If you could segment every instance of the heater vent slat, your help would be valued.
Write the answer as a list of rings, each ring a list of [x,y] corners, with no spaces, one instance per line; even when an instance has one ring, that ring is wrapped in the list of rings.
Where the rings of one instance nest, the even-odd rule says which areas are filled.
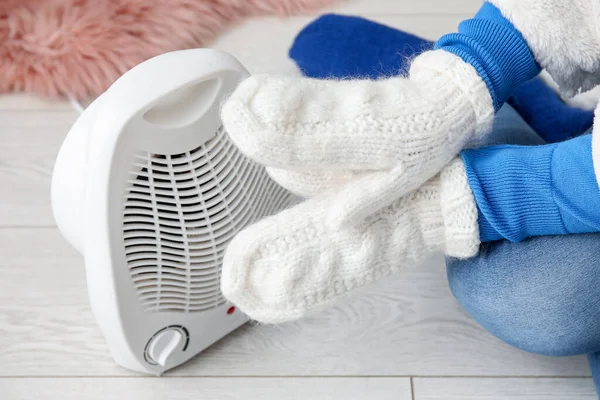
[[[265,170],[243,156],[234,146],[222,128],[204,144],[188,152],[176,154],[137,153],[131,161],[128,182],[123,198],[123,248],[130,275],[141,305],[149,312],[202,312],[222,305],[225,301],[220,289],[221,264],[227,244],[241,229],[262,217],[277,212],[289,204],[291,195],[269,178]]]

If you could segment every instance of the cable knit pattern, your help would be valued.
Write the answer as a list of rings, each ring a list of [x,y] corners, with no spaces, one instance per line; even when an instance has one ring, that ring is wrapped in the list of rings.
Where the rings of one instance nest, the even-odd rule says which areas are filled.
[[[474,196],[469,185],[464,164],[461,159],[456,159],[440,172],[440,193],[442,216],[445,223],[445,242],[444,254],[451,257],[460,258],[469,258],[474,256],[478,253],[480,242],[480,236],[478,220],[478,212]]]
[[[455,145],[462,138],[488,130],[494,112],[486,86],[473,68],[458,57],[444,51],[431,51],[420,56],[413,62],[409,79],[397,77],[378,81],[364,80],[332,81],[284,76],[256,75],[245,79],[222,107],[222,117],[226,129],[236,144],[247,155],[263,165],[288,169],[318,168],[329,169],[333,165],[344,169],[369,170],[395,167],[400,162],[411,164],[430,156],[432,150],[443,151],[437,146],[440,142]],[[448,140],[449,132],[454,140]]]
[[[356,171],[299,171],[271,168],[266,169],[271,178],[293,193],[304,198],[310,198],[331,189],[339,188],[351,180],[365,175],[368,173]]]
[[[230,244],[224,259],[221,286],[224,295],[252,318],[264,323],[277,323],[300,318],[312,310],[323,307],[347,292],[421,261],[434,252],[443,251],[449,256],[468,257],[477,254],[479,243],[476,205],[467,181],[465,169],[461,159],[456,159],[438,175],[413,192],[372,215],[357,225],[334,229],[323,223],[331,203],[332,192],[325,193],[272,217],[265,219],[241,232]]]
[[[444,251],[448,256],[467,257],[477,254],[479,239],[476,205],[467,181],[462,160],[455,161],[445,168],[465,146],[476,144],[492,127],[494,107],[487,87],[473,67],[449,52],[441,50],[424,53],[413,61],[408,78],[397,77],[379,81],[327,81],[299,78],[258,75],[245,80],[222,107],[222,120],[233,141],[246,155],[265,166],[274,179],[293,192],[311,199],[293,208],[261,221],[238,234],[228,247],[223,264],[222,289],[225,296],[251,317],[261,322],[274,323],[299,318],[312,310],[328,304],[345,293],[422,260],[433,252]]]
[[[488,89],[472,66],[453,54],[441,50],[426,52],[414,60],[408,78],[397,77],[379,81],[360,80],[352,81],[327,81],[299,78],[258,75],[246,79],[222,107],[223,122],[233,141],[247,156],[262,164],[275,169],[293,171],[293,175],[284,177],[284,171],[274,178],[296,192],[312,192],[330,182],[341,182],[347,179],[327,177],[311,171],[375,171],[364,178],[353,179],[339,190],[338,196],[332,202],[335,206],[327,216],[327,220],[335,224],[362,220],[418,187],[436,174],[469,143],[474,142],[491,129],[494,110]]]

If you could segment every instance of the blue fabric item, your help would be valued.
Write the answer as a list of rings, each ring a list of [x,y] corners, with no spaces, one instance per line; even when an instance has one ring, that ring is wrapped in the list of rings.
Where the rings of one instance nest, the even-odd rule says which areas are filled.
[[[433,48],[434,43],[416,36],[358,17],[329,14],[317,19],[304,28],[297,36],[290,50],[290,56],[306,76],[314,78],[332,78],[343,79],[354,78],[375,79],[397,75],[407,70],[412,59],[422,52]],[[508,101],[525,119],[537,133],[549,143],[562,141],[584,132],[592,126],[593,112],[576,109],[569,106],[540,79],[536,78],[519,86]]]
[[[467,260],[447,259],[447,274],[450,287],[457,300],[476,322],[492,334],[508,344],[525,351],[548,356],[571,356],[600,352],[600,269],[600,252],[598,248],[600,233],[576,235],[535,237],[519,243],[502,241],[482,246],[478,256]]]
[[[594,172],[591,148],[591,135],[584,135],[565,142],[533,147],[508,145],[463,151],[461,155],[465,163],[468,179],[479,209],[480,238],[484,242],[505,239],[516,242],[532,236],[559,235],[596,232],[600,232],[600,193]]]
[[[600,400],[600,352],[590,353],[588,357],[590,367],[592,371],[592,375],[594,384],[595,385],[598,397]]]
[[[506,239],[513,241],[521,241],[527,237],[568,233],[563,225],[560,211],[553,200],[551,178],[551,160],[554,148],[548,146],[530,147],[505,145],[465,151],[461,154],[464,161],[470,186],[476,199],[479,212],[480,240],[484,242]]]
[[[320,17],[304,28],[296,38],[290,50],[289,55],[296,63],[304,75],[315,78],[362,79],[374,79],[391,76],[395,76],[407,68],[407,61],[426,50],[433,48],[433,43],[414,35],[357,17],[328,14]]]
[[[562,99],[539,77],[522,84],[508,101],[511,106],[517,109],[526,122],[535,129],[542,138],[548,143],[555,143],[576,137],[588,131],[593,126],[594,116],[594,110],[584,110],[565,104]]]
[[[505,103],[517,87],[538,75],[542,70],[535,60],[532,53],[523,37],[501,13],[496,7],[489,3],[485,3],[473,19],[463,21],[459,26],[458,33],[449,34],[444,36],[437,41],[435,48],[450,52],[460,57],[466,62],[472,65],[487,85],[496,111]]]

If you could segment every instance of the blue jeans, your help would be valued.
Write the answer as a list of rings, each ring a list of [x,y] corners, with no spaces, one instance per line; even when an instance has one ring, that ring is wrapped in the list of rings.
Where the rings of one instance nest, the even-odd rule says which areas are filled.
[[[552,356],[566,356],[588,354],[593,375],[600,399],[600,234],[532,238],[520,243],[513,243],[505,241],[483,244],[479,256],[468,260],[447,259],[447,273],[451,290],[462,307],[483,327],[501,340],[524,351]],[[512,144],[535,145],[544,143],[510,106],[506,106],[498,113],[490,144]]]

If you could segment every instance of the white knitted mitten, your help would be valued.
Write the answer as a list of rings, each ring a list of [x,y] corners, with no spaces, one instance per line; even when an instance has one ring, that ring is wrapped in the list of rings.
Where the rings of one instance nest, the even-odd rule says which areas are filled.
[[[495,109],[501,106],[515,87],[539,73],[539,68],[522,37],[495,7],[485,4],[474,19],[462,24],[457,35],[447,35],[438,42],[439,49],[423,53],[412,62],[408,77],[398,77],[381,80],[330,81],[261,75],[253,76],[243,82],[222,107],[222,120],[233,141],[243,153],[266,167],[275,180],[294,192],[312,198],[303,204],[260,222],[239,234],[228,248],[223,265],[222,286],[224,294],[252,317],[263,322],[276,322],[296,318],[348,291],[420,260],[432,251],[441,250],[452,256],[467,257],[475,254],[479,243],[476,206],[460,161],[454,161],[438,178],[434,178],[464,148],[478,143],[491,129]]]
[[[441,50],[424,53],[413,61],[408,78],[392,78],[381,81],[331,81],[264,75],[252,76],[243,82],[224,105],[222,111],[223,122],[233,141],[247,156],[268,167],[274,179],[298,194],[310,196],[332,187],[343,186],[332,201],[335,206],[328,215],[329,220],[340,222],[359,221],[415,189],[436,174],[470,142],[476,141],[490,130],[494,113],[494,107],[487,87],[473,67],[451,53]]]
[[[478,215],[474,198],[468,183],[462,159],[456,159],[438,175],[415,191],[391,204],[358,224],[335,227],[324,223],[335,193],[329,192],[317,196],[293,208],[259,222],[243,231],[231,242],[225,255],[221,287],[225,296],[253,319],[266,323],[277,323],[299,318],[315,308],[320,308],[347,292],[421,261],[433,252],[441,251],[450,256],[466,258],[477,254],[479,243]]]

